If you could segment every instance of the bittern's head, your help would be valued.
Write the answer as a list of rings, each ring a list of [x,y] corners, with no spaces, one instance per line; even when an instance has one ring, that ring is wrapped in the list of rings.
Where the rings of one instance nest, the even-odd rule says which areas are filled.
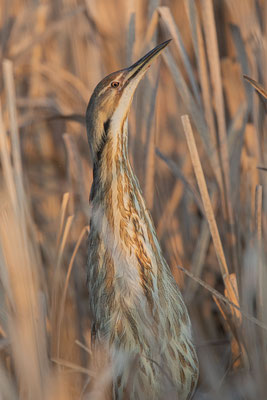
[[[162,50],[166,47],[170,40],[168,40],[156,47],[130,67],[113,73],[104,78],[96,87],[92,95],[87,108],[86,117],[87,133],[92,155],[94,161],[98,159],[99,150],[108,136],[121,134],[121,126],[127,117],[135,90],[138,84],[152,63],[158,56]]]

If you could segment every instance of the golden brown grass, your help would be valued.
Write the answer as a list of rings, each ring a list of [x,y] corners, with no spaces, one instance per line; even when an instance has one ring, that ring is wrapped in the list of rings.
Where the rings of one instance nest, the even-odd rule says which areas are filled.
[[[200,382],[194,399],[265,399],[267,390],[266,379],[267,368],[266,345],[267,336],[266,253],[267,208],[266,103],[267,77],[267,5],[265,0],[199,0],[159,1],[148,0],[129,2],[122,0],[76,1],[72,0],[36,1],[1,0],[0,15],[1,62],[0,127],[0,399],[86,399],[88,383],[94,372],[90,370],[90,323],[88,314],[85,266],[86,262],[86,238],[90,213],[88,199],[92,178],[91,164],[83,118],[88,100],[95,85],[105,75],[130,64],[157,42],[172,37],[174,41],[165,52],[161,62],[152,68],[136,93],[130,117],[130,156],[155,222],[165,255],[177,280],[181,286],[191,314],[201,367]]]

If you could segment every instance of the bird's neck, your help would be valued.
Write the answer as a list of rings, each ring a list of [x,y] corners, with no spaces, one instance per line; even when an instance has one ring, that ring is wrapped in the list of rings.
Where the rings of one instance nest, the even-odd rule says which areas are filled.
[[[111,274],[110,282],[115,282],[114,277],[123,276],[123,281],[126,289],[121,293],[130,293],[137,298],[143,293],[152,309],[153,305],[152,292],[155,285],[161,286],[162,272],[165,265],[150,214],[146,208],[137,179],[134,175],[128,159],[127,137],[128,133],[127,119],[121,126],[121,131],[111,130],[115,127],[110,123],[106,142],[101,151],[101,157],[94,167],[94,178],[90,197],[92,206],[91,230],[95,245],[93,258],[97,260],[94,265],[98,270],[103,267],[106,274]],[[153,281],[157,275],[157,283]]]
[[[95,155],[93,171],[93,183],[91,191],[90,200],[99,204],[108,200],[110,203],[111,197],[114,204],[119,191],[121,193],[128,190],[129,184],[128,180],[132,180],[132,170],[129,162],[128,153],[128,122],[126,117],[123,122],[117,126],[116,121],[108,120],[104,125],[104,130],[102,136],[101,142]]]
[[[132,230],[131,226],[134,221],[143,221],[143,231],[147,231],[154,234],[154,230],[153,223],[147,210],[145,204],[138,181],[132,170],[129,160],[128,153],[128,123],[127,118],[119,125],[116,125],[116,121],[110,121],[108,125],[108,131],[102,142],[102,148],[99,147],[98,158],[94,163],[93,182],[90,197],[91,204],[93,209],[92,214],[100,218],[101,231],[106,230],[116,234],[119,229],[119,235],[128,237],[127,231]],[[130,219],[132,224],[129,224]]]

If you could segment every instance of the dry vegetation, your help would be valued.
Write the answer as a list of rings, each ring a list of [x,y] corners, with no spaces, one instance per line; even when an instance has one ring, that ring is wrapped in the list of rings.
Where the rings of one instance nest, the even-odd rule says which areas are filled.
[[[0,0],[1,76],[0,101],[0,399],[87,399],[86,392],[91,373],[90,367],[90,322],[88,318],[85,278],[86,248],[89,214],[88,197],[92,179],[91,164],[83,118],[88,100],[95,85],[106,74],[128,65],[160,41],[172,37],[172,43],[138,88],[130,116],[130,156],[152,214],[165,255],[182,289],[190,311],[201,366],[200,383],[194,399],[265,399],[267,390],[266,378],[267,304],[266,286],[267,180],[266,114],[267,62],[267,2],[263,0],[86,0]],[[251,84],[243,78],[243,73],[254,79]]]

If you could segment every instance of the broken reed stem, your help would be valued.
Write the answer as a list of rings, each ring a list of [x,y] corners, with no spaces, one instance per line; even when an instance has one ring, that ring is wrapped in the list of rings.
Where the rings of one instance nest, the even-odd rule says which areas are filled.
[[[191,158],[200,192],[206,216],[209,226],[215,248],[216,253],[219,263],[222,276],[226,286],[228,285],[226,278],[229,274],[229,273],[224,253],[215,218],[206,184],[206,183],[199,157],[190,122],[188,115],[183,115],[181,118],[186,138],[190,153]]]
[[[232,302],[237,305],[239,304],[239,299],[237,286],[236,279],[236,275],[234,274],[229,275],[228,269],[222,245],[216,222],[210,199],[208,192],[204,175],[200,161],[189,118],[188,115],[182,116],[182,121],[191,157],[192,162],[197,180],[206,216],[209,226],[214,245],[222,276],[224,281],[225,289],[225,293],[228,298],[233,300]],[[234,317],[237,317],[236,313],[234,313],[232,308],[230,311]],[[239,323],[240,319],[236,318],[236,322]]]

